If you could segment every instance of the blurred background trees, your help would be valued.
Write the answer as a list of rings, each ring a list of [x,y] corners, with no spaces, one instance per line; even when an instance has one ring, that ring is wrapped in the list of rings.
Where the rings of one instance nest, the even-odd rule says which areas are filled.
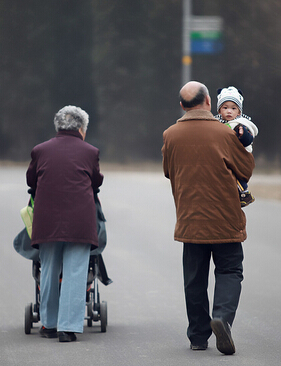
[[[91,119],[86,140],[100,148],[102,160],[126,162],[161,160],[162,132],[181,116],[178,100],[178,92],[183,82],[181,77],[182,37],[182,0],[152,0],[148,1],[134,0],[83,0],[79,1],[67,0],[40,2],[33,0],[2,0],[0,6],[0,83],[1,102],[0,125],[0,158],[19,161],[28,160],[32,147],[54,135],[53,116],[62,106],[70,104],[78,105],[89,113]],[[280,27],[281,3],[277,0],[252,2],[240,0],[197,0],[192,3],[193,15],[220,15],[223,19],[223,52],[210,55],[193,55],[192,78],[208,85],[213,102],[212,112],[216,114],[216,88],[232,85],[244,90],[244,110],[259,127],[260,133],[255,142],[255,156],[258,162],[273,162],[278,165],[281,153],[281,128],[278,105],[280,97],[281,65]]]
[[[53,117],[56,112],[65,105],[72,104],[81,106],[90,114],[93,121],[97,120],[95,89],[93,79],[93,64],[91,55],[93,51],[93,8],[91,0],[84,0],[80,2],[62,0],[58,2],[53,0],[41,2],[34,0],[14,1],[2,0],[0,6],[0,47],[1,51],[0,66],[0,101],[1,105],[0,124],[0,159],[27,160],[32,146],[49,138],[54,135]],[[94,123],[92,128],[96,127]]]

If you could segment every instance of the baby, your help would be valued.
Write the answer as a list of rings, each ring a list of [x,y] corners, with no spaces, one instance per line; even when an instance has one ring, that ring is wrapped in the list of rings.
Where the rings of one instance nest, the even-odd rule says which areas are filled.
[[[219,114],[215,116],[218,119],[223,123],[227,125],[235,131],[240,141],[246,149],[248,151],[251,153],[253,149],[252,145],[254,137],[256,137],[258,133],[258,129],[256,125],[252,122],[250,117],[242,114],[243,100],[244,100],[243,95],[241,90],[231,86],[227,88],[218,89],[217,102],[217,110]],[[239,180],[237,180],[237,184],[240,196],[241,207],[245,207],[256,200],[248,189],[247,182]]]

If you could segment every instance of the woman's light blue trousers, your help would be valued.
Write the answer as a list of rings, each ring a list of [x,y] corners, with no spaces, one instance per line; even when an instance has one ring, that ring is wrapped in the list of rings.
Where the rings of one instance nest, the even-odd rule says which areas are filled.
[[[81,244],[66,242],[52,242],[40,244],[39,248],[41,267],[40,290],[40,320],[44,327],[49,328],[57,328],[58,331],[67,331],[71,332],[82,333],[84,323],[86,294],[90,249],[90,244]],[[61,284],[59,279],[62,272],[62,279]]]

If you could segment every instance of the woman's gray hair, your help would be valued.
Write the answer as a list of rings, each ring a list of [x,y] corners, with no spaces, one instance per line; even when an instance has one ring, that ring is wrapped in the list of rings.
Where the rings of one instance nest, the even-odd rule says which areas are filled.
[[[82,133],[86,133],[89,121],[89,116],[85,111],[78,107],[69,105],[64,107],[57,112],[54,118],[54,123],[56,131],[63,130],[72,130],[79,131],[80,128],[82,128]]]

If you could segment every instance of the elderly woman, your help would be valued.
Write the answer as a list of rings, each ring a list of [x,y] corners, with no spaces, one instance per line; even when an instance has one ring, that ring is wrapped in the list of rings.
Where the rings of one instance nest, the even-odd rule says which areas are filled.
[[[102,183],[103,177],[99,169],[99,150],[84,141],[89,119],[88,114],[80,108],[73,106],[66,106],[55,115],[54,122],[57,133],[55,137],[34,147],[31,153],[31,161],[26,174],[28,186],[35,191],[34,214],[31,243],[34,247],[39,248],[41,267],[40,292],[41,296],[40,315],[42,326],[39,332],[42,337],[53,338],[59,336],[59,342],[68,342],[76,340],[76,333],[83,333],[87,279],[90,250],[98,246],[94,192]],[[60,274],[62,272],[62,281],[60,286],[59,280]]]

